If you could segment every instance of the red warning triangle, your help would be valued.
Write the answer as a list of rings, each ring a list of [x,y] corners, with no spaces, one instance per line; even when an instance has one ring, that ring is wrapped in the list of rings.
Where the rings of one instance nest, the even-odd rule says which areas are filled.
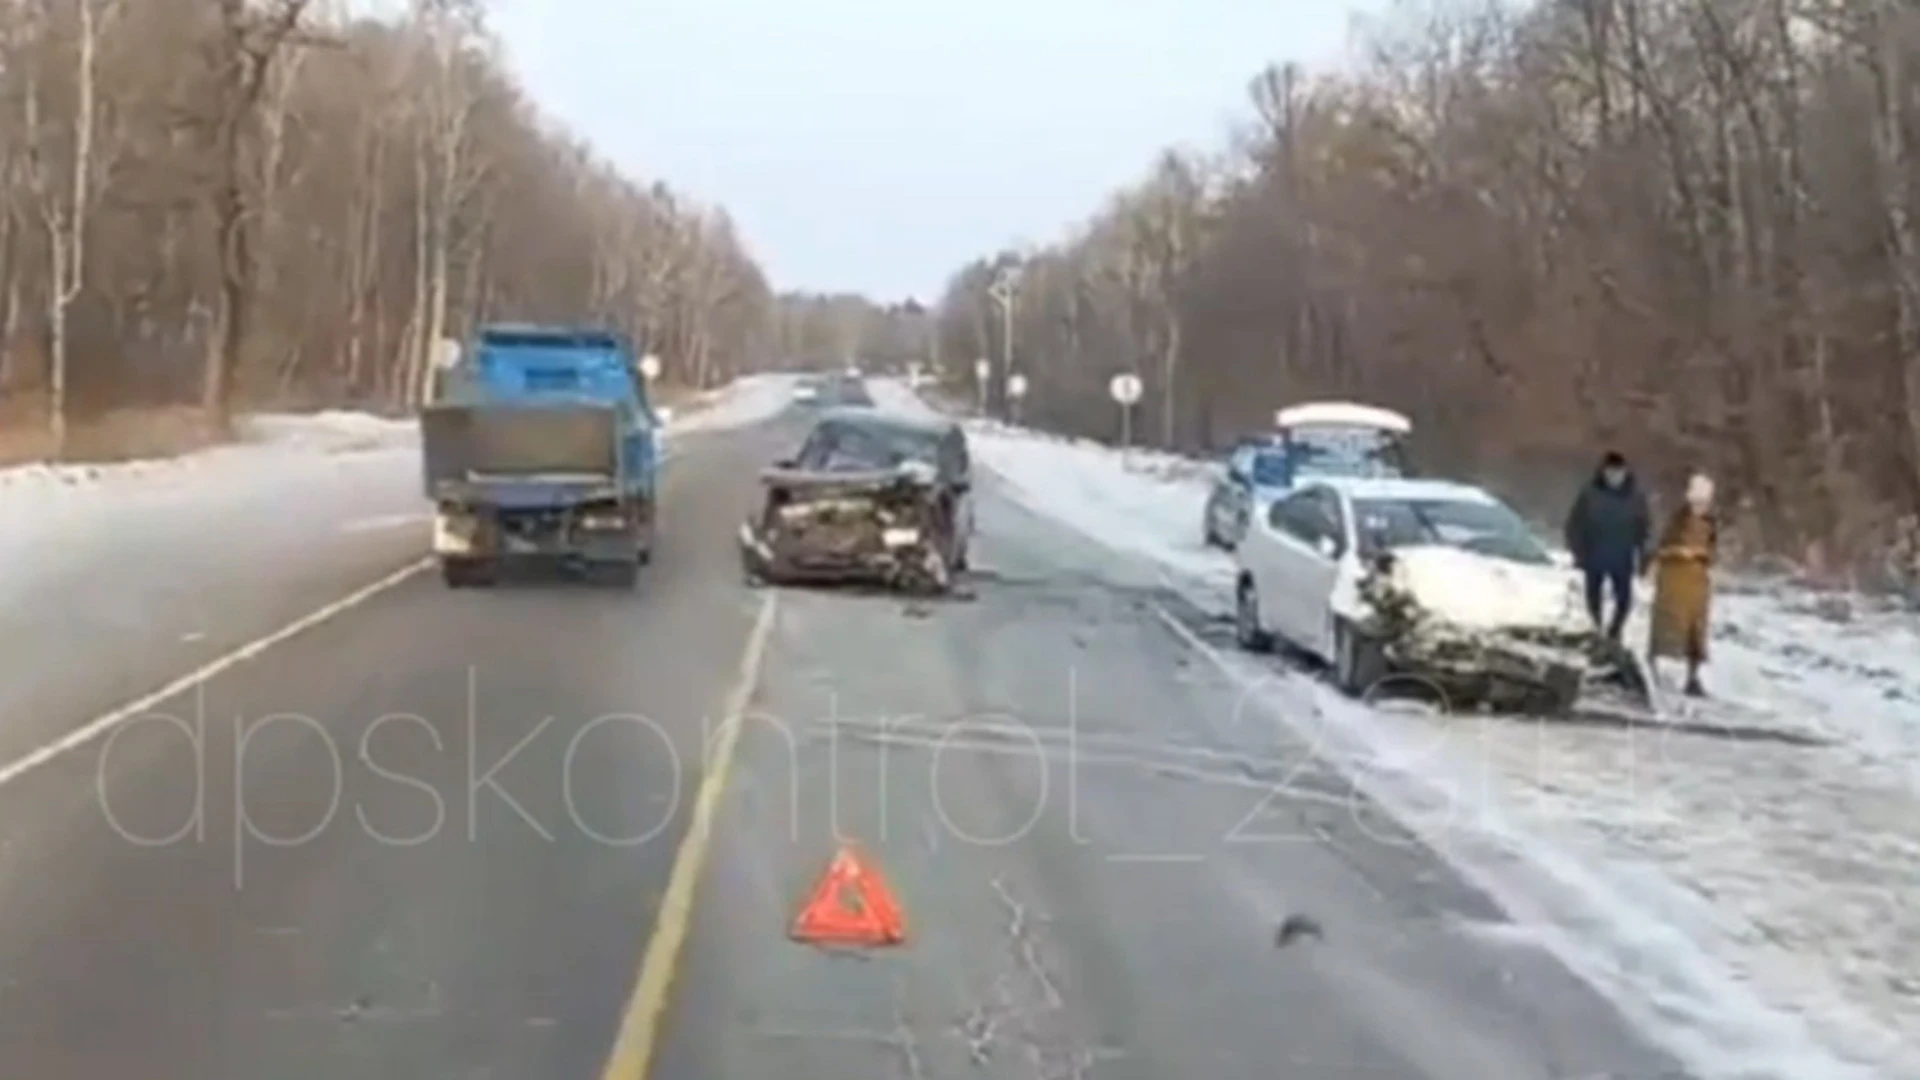
[[[796,918],[789,935],[795,940],[813,944],[860,946],[892,945],[904,942],[906,934],[903,914],[881,875],[867,864],[851,846],[841,847]]]

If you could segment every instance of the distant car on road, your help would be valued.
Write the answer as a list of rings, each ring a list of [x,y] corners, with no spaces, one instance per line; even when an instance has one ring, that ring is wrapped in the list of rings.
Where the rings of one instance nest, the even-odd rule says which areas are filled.
[[[861,406],[874,404],[863,379],[856,375],[835,372],[830,374],[808,377],[795,387],[793,398],[795,403],[807,407],[829,408],[840,406]]]
[[[766,494],[760,510],[743,525],[740,536],[743,565],[749,577],[776,583],[869,583],[918,592],[945,593],[967,565],[973,524],[970,456],[962,429],[952,421],[923,419],[866,408],[840,407],[824,412],[794,457],[777,462],[762,474]]]
[[[1344,692],[1363,696],[1396,675],[1441,690],[1450,704],[1483,703],[1554,714],[1570,707],[1592,669],[1599,638],[1586,615],[1578,584],[1514,511],[1481,488],[1439,480],[1337,478],[1303,482],[1257,517],[1236,552],[1236,635],[1243,648],[1265,652],[1278,640],[1331,665],[1335,682]]]
[[[1327,477],[1394,477],[1408,474],[1404,443],[1411,430],[1410,420],[1398,413],[1368,405],[1342,402],[1313,402],[1282,409],[1276,415],[1276,431],[1241,440],[1228,457],[1225,470],[1211,488],[1203,513],[1203,538],[1208,545],[1232,549],[1240,542],[1251,518],[1303,480]]]

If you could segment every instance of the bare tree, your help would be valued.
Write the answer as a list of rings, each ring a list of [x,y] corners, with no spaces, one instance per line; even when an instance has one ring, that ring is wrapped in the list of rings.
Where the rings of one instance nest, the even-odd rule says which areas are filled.
[[[402,408],[417,395],[421,341],[461,333],[480,319],[600,320],[631,332],[664,356],[671,379],[716,378],[759,365],[775,348],[775,300],[750,254],[722,217],[660,181],[629,176],[545,119],[506,73],[480,4],[422,0],[395,19],[358,16],[330,0],[0,0],[0,325],[6,330],[0,426],[54,427],[74,456],[116,453],[111,433],[154,407],[190,407],[220,422],[240,409],[350,403]]]
[[[68,310],[85,285],[87,223],[95,185],[94,141],[96,132],[97,57],[101,19],[110,18],[114,7],[110,0],[74,0],[74,106],[67,124],[55,126],[44,114],[45,79],[40,72],[28,76],[24,117],[28,162],[27,172],[45,231],[48,257],[47,314],[49,332],[47,416],[55,457],[63,457],[67,451],[69,346]],[[71,145],[64,167],[65,185],[49,151],[51,129],[57,126],[70,131]],[[43,47],[51,41],[54,10],[50,0],[35,0],[39,33],[33,35]]]
[[[1369,63],[1339,76],[1272,68],[1253,82],[1250,123],[1228,168],[1193,185],[1162,165],[1032,262],[1039,268],[1019,329],[1028,371],[1053,400],[1032,417],[1087,434],[1110,433],[1112,410],[1101,389],[1117,358],[1143,366],[1166,444],[1192,447],[1267,421],[1275,404],[1314,394],[1364,395],[1412,412],[1428,459],[1505,487],[1522,502],[1557,501],[1603,443],[1647,459],[1661,484],[1699,466],[1717,471],[1738,511],[1729,523],[1740,544],[1798,554],[1817,544],[1867,565],[1920,519],[1920,187],[1913,183],[1920,17],[1897,0],[1575,0],[1519,8],[1405,0],[1368,29]],[[945,344],[975,352],[985,258],[956,271],[938,315]]]
[[[295,37],[310,0],[272,0],[263,10],[242,0],[218,0],[218,21],[208,50],[213,61],[213,148],[218,167],[212,198],[220,281],[217,333],[208,354],[201,402],[210,424],[224,430],[231,422],[233,381],[248,334],[257,265],[246,157],[247,141],[274,64]]]

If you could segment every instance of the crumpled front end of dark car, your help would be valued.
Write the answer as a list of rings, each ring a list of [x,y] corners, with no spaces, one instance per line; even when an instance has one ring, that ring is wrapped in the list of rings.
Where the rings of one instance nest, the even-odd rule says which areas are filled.
[[[824,474],[775,473],[768,476],[768,495],[761,513],[743,524],[739,538],[744,570],[750,579],[780,583],[869,584],[916,593],[944,593],[951,587],[953,572],[948,555],[951,529],[936,486],[907,475],[878,479],[847,479]]]

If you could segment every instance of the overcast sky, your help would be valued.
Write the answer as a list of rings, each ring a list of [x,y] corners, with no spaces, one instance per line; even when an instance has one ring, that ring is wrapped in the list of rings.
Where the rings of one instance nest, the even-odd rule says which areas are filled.
[[[1003,244],[1045,241],[1092,212],[1107,193],[1141,175],[1161,146],[1177,142],[1208,150],[1224,145],[1228,124],[1246,114],[1246,83],[1265,63],[1290,57],[1321,68],[1341,60],[1354,4],[1349,0],[611,0],[495,0],[493,19],[527,88],[545,108],[634,175],[666,182],[730,210],[777,289],[856,290],[882,299],[935,298],[948,275],[966,260]]]

